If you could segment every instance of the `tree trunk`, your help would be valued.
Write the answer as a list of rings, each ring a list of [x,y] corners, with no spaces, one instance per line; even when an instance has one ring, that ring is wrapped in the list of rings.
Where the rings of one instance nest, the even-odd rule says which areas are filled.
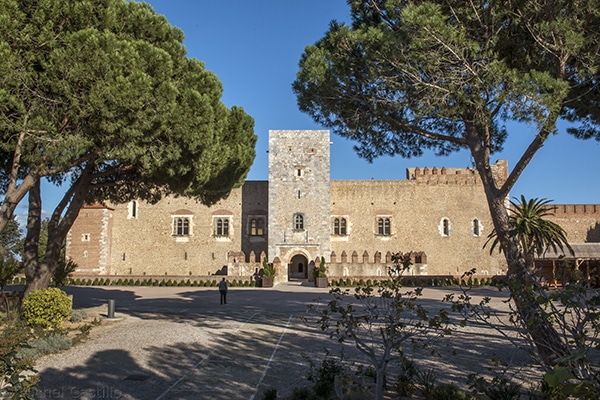
[[[46,270],[40,267],[38,251],[38,246],[41,229],[41,218],[42,208],[40,183],[39,179],[29,191],[29,205],[27,225],[27,231],[24,246],[23,264],[25,269],[26,283],[24,294],[25,297],[32,291],[48,287],[51,274]]]
[[[566,356],[571,353],[568,345],[553,325],[541,305],[537,302],[536,287],[533,273],[522,255],[517,242],[515,238],[511,237],[508,214],[505,204],[505,199],[486,193],[487,195],[494,226],[502,247],[508,267],[507,275],[512,298],[521,321],[535,345],[539,355],[545,366],[551,368],[556,364],[557,358]]]
[[[93,166],[89,164],[82,172],[78,179],[65,194],[55,209],[48,224],[48,239],[46,252],[41,261],[30,262],[26,268],[26,294],[33,290],[47,288],[50,284],[52,276],[60,259],[62,247],[69,230],[77,217],[90,189]],[[32,203],[30,199],[30,210],[31,218],[41,220],[41,205],[39,183],[37,189],[37,200]],[[36,239],[39,240],[39,228]]]
[[[384,396],[384,383],[386,371],[386,364],[378,366],[378,367],[376,371],[376,376],[375,399],[377,400],[383,400]]]
[[[511,295],[522,323],[527,330],[542,360],[547,367],[554,367],[558,358],[569,356],[571,352],[568,344],[555,328],[550,317],[537,301],[539,288],[535,283],[534,276],[524,258],[518,255],[518,250],[513,240],[506,248],[505,253],[509,265],[508,274],[508,282]],[[511,255],[517,252],[517,256]]]
[[[10,185],[4,190],[6,190],[4,198],[0,207],[0,233],[4,230],[6,226],[13,216],[16,208],[20,202],[36,183],[36,181],[39,182],[39,178],[29,173],[19,186]]]

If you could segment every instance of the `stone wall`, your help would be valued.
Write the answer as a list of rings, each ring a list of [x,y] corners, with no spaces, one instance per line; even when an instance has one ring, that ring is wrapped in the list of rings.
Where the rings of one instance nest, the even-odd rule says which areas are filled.
[[[592,204],[551,204],[550,209],[552,214],[547,217],[558,224],[566,230],[568,234],[567,239],[573,243],[600,242],[600,205]]]
[[[227,199],[221,201],[211,207],[207,207],[192,199],[181,197],[168,197],[154,205],[142,201],[138,202],[136,218],[128,218],[128,204],[114,205],[112,213],[114,222],[112,237],[113,241],[109,274],[120,275],[209,275],[221,272],[228,264],[228,253],[234,249],[240,249],[242,245],[241,189],[234,189]],[[173,230],[173,219],[179,216],[189,216],[191,223],[189,236],[176,236]],[[215,218],[227,219],[230,223],[228,236],[219,236],[215,234]]]
[[[410,252],[419,255],[410,275],[456,276],[474,268],[483,276],[505,274],[505,260],[499,252],[492,254],[483,247],[493,226],[482,184],[475,170],[468,168],[408,168],[406,180],[329,181],[329,133],[325,131],[270,131],[269,152],[269,181],[247,181],[225,199],[210,207],[185,197],[168,197],[155,204],[138,201],[129,203],[86,206],[80,212],[68,236],[67,255],[79,265],[79,274],[134,276],[208,276],[219,274],[242,277],[255,275],[265,256],[278,267],[278,281],[293,278],[311,278],[314,261],[324,257],[332,277],[385,275],[391,253]],[[600,205],[555,205],[551,217],[565,229],[571,242],[600,241]],[[499,161],[493,167],[495,176],[501,181],[507,178],[508,168],[506,161]],[[189,222],[188,233],[178,234],[175,223],[178,219]],[[227,221],[228,234],[218,233],[216,221]],[[294,225],[294,214],[302,214],[304,226],[298,230]],[[379,232],[379,220],[388,224],[389,231]],[[345,228],[336,232],[334,228],[342,220]]]
[[[269,131],[269,195],[271,200],[269,204],[269,240],[268,253],[270,258],[278,257],[287,264],[295,254],[304,254],[309,260],[322,256],[329,257],[330,249],[329,229],[330,199],[330,143],[328,131],[287,131]],[[303,223],[302,229],[296,229],[295,216],[301,216]]]
[[[425,181],[417,179],[398,181],[331,181],[331,218],[345,217],[348,224],[348,234],[331,238],[332,251],[339,255],[343,252],[362,254],[365,250],[370,254],[391,252],[422,252],[427,255],[428,263],[427,273],[434,275],[457,275],[476,267],[479,273],[494,275],[505,273],[505,262],[501,254],[490,254],[483,246],[493,226],[482,185],[471,176],[467,179]],[[389,218],[391,222],[391,235],[378,235],[377,222],[379,217]],[[444,219],[449,223],[449,234],[443,234]],[[461,173],[456,175],[469,176],[464,168]],[[478,224],[478,228],[474,230],[474,224]]]

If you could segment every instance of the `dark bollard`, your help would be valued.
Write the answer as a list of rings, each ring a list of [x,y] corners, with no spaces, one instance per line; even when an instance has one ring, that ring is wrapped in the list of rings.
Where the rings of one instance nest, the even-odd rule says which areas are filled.
[[[108,303],[108,318],[114,318],[115,306],[115,300],[111,299]]]

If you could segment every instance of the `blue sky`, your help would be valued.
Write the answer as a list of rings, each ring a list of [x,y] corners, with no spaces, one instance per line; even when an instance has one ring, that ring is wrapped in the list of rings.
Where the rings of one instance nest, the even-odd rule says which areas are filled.
[[[149,0],[149,4],[160,14],[164,14],[171,24],[183,30],[188,56],[205,62],[205,66],[218,76],[224,87],[223,102],[228,106],[242,106],[255,120],[255,131],[258,136],[257,157],[248,176],[249,180],[266,180],[268,176],[267,163],[268,129],[326,129],[298,110],[291,86],[298,69],[298,62],[305,47],[323,37],[331,19],[349,22],[349,8],[344,0],[229,0],[225,1],[183,0]],[[576,140],[564,132],[551,138],[534,158],[510,195],[551,199],[556,203],[600,203],[600,181],[598,169],[599,142]],[[376,160],[371,164],[357,157],[352,147],[354,143],[332,134],[331,161],[331,178],[336,180],[361,179],[405,179],[405,170],[409,167],[471,167],[470,155],[466,152],[442,158],[430,154],[417,158],[407,159],[386,157]],[[527,146],[532,136],[532,130],[517,126],[511,133],[504,152],[494,156],[492,160],[507,159],[511,169]],[[44,208],[48,213],[60,191],[44,186]]]

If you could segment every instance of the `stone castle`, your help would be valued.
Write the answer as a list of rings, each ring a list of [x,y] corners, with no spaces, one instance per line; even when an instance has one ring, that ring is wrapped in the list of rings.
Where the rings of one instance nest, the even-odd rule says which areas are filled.
[[[249,181],[211,208],[185,197],[168,197],[155,204],[135,200],[125,204],[90,205],[83,207],[68,236],[66,254],[79,265],[76,275],[202,277],[219,274],[242,279],[254,276],[260,270],[263,257],[277,266],[277,282],[293,279],[312,279],[313,267],[324,257],[330,277],[373,277],[385,275],[394,252],[411,252],[413,264],[410,271],[412,275],[459,275],[474,267],[481,275],[499,275],[507,272],[503,255],[482,248],[493,227],[482,184],[476,171],[468,168],[408,168],[405,180],[330,181],[330,131],[278,131],[269,131],[269,181]],[[571,242],[600,242],[600,205],[554,205],[554,219],[567,230]],[[493,166],[499,179],[506,179],[508,171],[507,161],[499,161]]]

